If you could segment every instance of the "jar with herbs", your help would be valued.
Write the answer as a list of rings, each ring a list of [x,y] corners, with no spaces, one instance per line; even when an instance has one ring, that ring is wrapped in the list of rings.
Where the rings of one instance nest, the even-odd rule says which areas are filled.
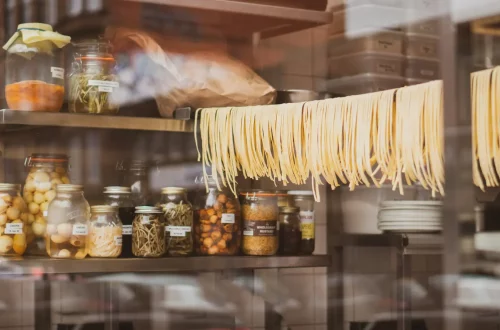
[[[240,194],[242,202],[243,233],[242,248],[243,253],[247,255],[269,256],[276,254],[279,246],[279,242],[278,233],[279,229],[277,197],[275,192],[271,191],[251,191]]]
[[[301,232],[300,223],[299,208],[295,207],[280,207],[279,210],[279,254],[284,255],[299,255],[301,246]]]
[[[97,205],[91,207],[91,213],[89,235],[89,255],[92,257],[111,258],[120,256],[122,249],[122,224],[118,215],[118,208],[113,206],[105,205]]]
[[[219,190],[213,178],[209,175],[208,180],[208,192],[200,193],[197,199],[195,210],[195,244],[197,254],[204,255],[235,255],[239,253],[241,244],[241,214],[240,203],[228,189]],[[203,189],[207,189],[204,184]],[[204,183],[203,179],[199,182]]]
[[[113,93],[119,86],[118,79],[115,73],[115,59],[111,53],[112,49],[112,45],[107,41],[103,39],[90,40],[77,43],[72,66],[72,71],[69,77],[69,112],[111,115],[117,114],[119,109],[117,102],[112,99]]]
[[[27,248],[26,232],[28,228],[27,226],[28,214],[26,205],[20,194],[21,185],[17,184],[4,183],[0,183],[0,256],[22,256]]]
[[[81,259],[85,258],[88,252],[88,241],[90,210],[89,205],[84,196],[82,185],[60,184],[56,188],[56,196],[49,206],[47,215],[46,246],[47,254],[53,258],[62,258]]]
[[[132,251],[135,257],[160,257],[164,255],[166,251],[165,236],[165,224],[162,209],[157,207],[148,207],[145,206],[136,208],[135,214],[136,214],[133,224],[132,231]]]
[[[104,188],[104,196],[106,205],[117,207],[118,211],[118,215],[122,223],[122,252],[120,257],[125,258],[133,257],[132,250],[132,225],[135,215],[135,209],[134,204],[131,199],[131,190],[129,187],[111,186]]]
[[[162,208],[164,214],[166,227],[166,251],[169,256],[186,256],[192,254],[193,250],[193,239],[192,235],[193,217],[193,208],[187,199],[186,192],[186,188],[168,187],[162,189],[161,201],[158,206]]]
[[[301,237],[301,244],[300,253],[306,255],[310,255],[314,252],[315,246],[315,220],[314,207],[315,203],[313,193],[312,191],[289,191],[293,205],[300,208],[300,223],[302,236]]]
[[[27,254],[32,255],[46,255],[45,238],[45,234],[47,223],[46,217],[49,204],[56,196],[56,187],[61,184],[69,184],[70,180],[68,174],[68,156],[60,154],[44,154],[34,153],[25,160],[25,165],[29,170],[23,190],[23,196],[29,211],[28,215],[26,232],[28,245]]]

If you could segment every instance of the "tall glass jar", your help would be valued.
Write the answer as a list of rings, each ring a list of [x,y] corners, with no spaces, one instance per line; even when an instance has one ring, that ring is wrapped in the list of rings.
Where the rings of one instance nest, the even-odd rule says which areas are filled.
[[[112,49],[112,45],[106,40],[101,39],[97,40],[90,40],[77,43],[72,66],[72,71],[69,77],[69,112],[111,115],[117,114],[119,109],[117,103],[112,100],[112,94],[115,89],[119,87],[118,79],[115,73],[115,59],[111,53]]]
[[[301,231],[299,211],[300,209],[297,207],[292,207],[287,206],[279,208],[279,223],[280,221],[279,230],[279,253],[283,255],[297,255],[300,253],[301,241]]]
[[[162,188],[161,195],[161,201],[156,206],[161,207],[164,213],[166,229],[166,251],[169,256],[185,256],[190,255],[193,251],[193,239],[192,235],[193,217],[193,208],[186,195],[187,189],[175,187]]]
[[[122,223],[122,252],[120,257],[125,258],[133,257],[132,250],[132,225],[135,215],[135,209],[133,201],[131,199],[131,190],[129,187],[111,186],[104,188],[104,194],[105,204],[119,208],[118,209],[118,215]]]
[[[213,178],[209,175],[208,180],[208,193],[205,189],[205,185],[203,185],[204,191],[199,193],[195,207],[195,243],[197,255],[235,255],[239,253],[241,244],[241,216],[240,203],[228,189],[219,190]]]
[[[29,170],[23,190],[23,197],[28,207],[27,232],[28,249],[26,254],[33,255],[45,255],[46,251],[44,238],[47,222],[46,217],[49,204],[56,196],[56,187],[60,184],[69,184],[70,182],[68,175],[68,156],[59,154],[42,154],[36,153],[25,159],[25,165]]]
[[[90,207],[84,196],[83,187],[79,185],[65,184],[59,184],[56,188],[56,196],[49,206],[47,215],[46,244],[47,253],[50,257],[57,258],[62,258],[81,259],[85,258],[88,252],[88,233],[90,213]]]
[[[300,208],[300,223],[302,236],[301,241],[301,246],[300,253],[306,255],[310,255],[314,252],[315,246],[315,218],[314,207],[315,203],[313,193],[312,191],[289,191],[293,205]]]
[[[278,235],[279,227],[277,197],[275,192],[271,191],[251,191],[240,194],[242,201],[243,233],[242,248],[243,254],[250,255],[267,256],[276,254],[279,242]]]
[[[122,223],[118,215],[118,208],[113,206],[105,205],[97,205],[91,207],[91,213],[89,235],[89,255],[92,257],[111,258],[120,256],[122,249]]]
[[[5,66],[6,70],[5,79],[5,94],[8,107],[13,110],[56,112],[61,110],[64,98],[64,60],[61,48],[70,42],[71,38],[53,32],[51,25],[36,23],[19,24],[17,31],[3,48],[7,50]]]
[[[144,205],[148,205],[149,201],[149,178],[148,173],[149,165],[147,161],[143,160],[132,160],[130,161],[119,161],[116,166],[116,169],[122,173],[122,185],[127,186],[131,188],[131,198],[133,202],[136,206]]]
[[[165,224],[162,209],[157,207],[149,207],[143,206],[135,209],[136,216],[133,222],[132,237],[132,251],[135,257],[160,257],[164,255],[166,251],[165,236]]]
[[[20,194],[21,185],[17,184],[4,183],[0,183],[0,255],[5,256],[22,256],[27,248],[26,231],[27,229],[26,224],[28,217],[27,208],[25,203]]]

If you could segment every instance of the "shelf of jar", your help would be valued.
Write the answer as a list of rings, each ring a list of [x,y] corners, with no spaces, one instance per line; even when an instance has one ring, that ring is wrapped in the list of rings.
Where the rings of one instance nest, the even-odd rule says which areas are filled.
[[[88,258],[80,260],[68,259],[53,259],[46,257],[5,258],[0,260],[0,275],[41,274],[99,273],[152,272],[189,272],[212,271],[235,269],[295,268],[314,267],[329,267],[332,259],[327,255],[312,255],[309,256],[212,256],[175,257],[153,258]]]
[[[57,113],[22,111],[4,109],[0,111],[0,131],[6,131],[17,130],[22,128],[38,126],[86,128],[109,129],[134,130],[155,131],[184,132],[188,133],[193,132],[194,124],[192,120],[141,117],[123,116],[107,116],[101,115],[81,114],[58,112]]]

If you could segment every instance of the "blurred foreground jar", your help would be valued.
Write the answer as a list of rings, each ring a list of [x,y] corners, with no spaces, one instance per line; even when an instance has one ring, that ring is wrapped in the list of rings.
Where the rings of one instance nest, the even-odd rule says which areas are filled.
[[[6,78],[5,94],[8,106],[11,110],[39,111],[56,112],[61,109],[64,97],[64,78],[65,74],[63,53],[60,49],[69,43],[71,38],[52,31],[51,25],[36,23],[19,24],[17,31],[3,47],[7,52],[5,65],[6,71],[5,80]]]
[[[174,187],[162,188],[161,197],[161,201],[158,206],[162,208],[165,217],[166,235],[166,251],[169,256],[186,256],[192,254],[193,250],[193,239],[192,235],[193,219],[193,208],[190,202],[187,200],[186,189]]]
[[[164,255],[166,251],[165,236],[165,224],[162,209],[157,207],[152,207],[142,206],[136,208],[136,215],[133,222],[132,235],[132,251],[135,257],[160,257]]]
[[[68,156],[60,154],[42,154],[34,153],[25,160],[25,165],[29,170],[23,190],[23,197],[28,208],[27,231],[27,235],[28,247],[27,254],[32,255],[46,255],[45,240],[45,232],[47,223],[46,218],[49,203],[55,198],[57,185],[70,183],[68,175]]]
[[[88,252],[88,235],[89,229],[90,207],[84,196],[83,187],[79,185],[63,184],[59,184],[56,189],[56,197],[49,205],[47,218],[46,243],[46,249],[49,256],[55,258],[64,258],[81,259],[85,258]]]
[[[118,208],[113,206],[105,205],[97,205],[91,207],[91,213],[89,235],[89,254],[91,257],[112,258],[120,256],[122,249],[122,223],[118,215]]]
[[[0,255],[5,256],[22,256],[27,248],[26,232],[27,228],[26,223],[28,219],[28,215],[26,205],[20,194],[21,186],[18,184],[0,183]]]
[[[135,209],[133,201],[131,199],[131,189],[128,187],[110,186],[104,188],[104,194],[105,204],[119,208],[118,209],[118,215],[122,223],[122,252],[120,257],[127,258],[133,257],[132,250],[132,225],[135,215]]]
[[[312,191],[288,191],[289,195],[291,195],[293,205],[300,208],[300,223],[302,236],[301,241],[301,248],[300,250],[301,254],[309,255],[313,253],[315,248],[315,222],[314,207],[315,203],[313,193]]]
[[[203,191],[199,193],[195,208],[195,244],[197,254],[204,255],[235,255],[239,253],[241,244],[241,229],[242,231],[240,203],[228,189],[219,190],[212,176],[208,176],[208,191],[207,193],[203,178],[198,181],[203,184]]]

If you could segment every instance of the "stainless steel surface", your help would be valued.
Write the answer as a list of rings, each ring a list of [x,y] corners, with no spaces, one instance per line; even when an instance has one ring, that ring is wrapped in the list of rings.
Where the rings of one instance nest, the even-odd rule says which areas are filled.
[[[116,129],[129,130],[158,131],[181,132],[193,132],[194,123],[192,121],[160,118],[126,117],[118,116],[104,116],[81,114],[63,113],[30,112],[4,109],[0,111],[0,130],[6,131],[13,130],[28,126],[46,126],[67,127],[90,128]]]
[[[331,97],[330,94],[322,92],[318,92],[310,90],[291,89],[289,90],[281,90],[277,91],[277,97],[276,102],[277,104],[294,103],[304,102],[325,99]]]

